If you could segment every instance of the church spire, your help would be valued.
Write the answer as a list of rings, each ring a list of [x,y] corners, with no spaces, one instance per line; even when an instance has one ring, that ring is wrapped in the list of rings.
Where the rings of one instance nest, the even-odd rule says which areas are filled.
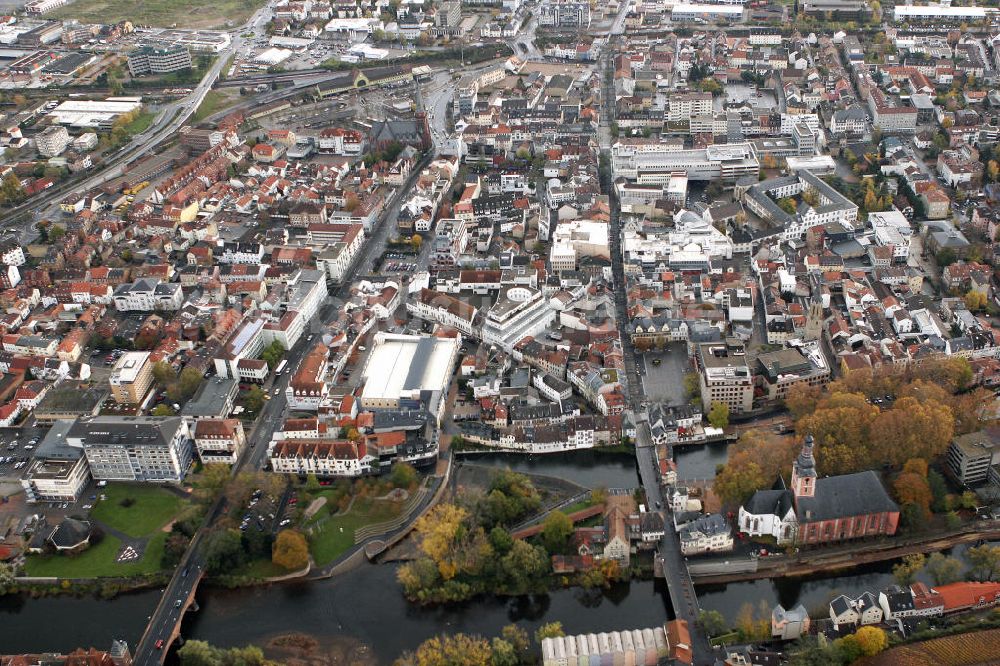
[[[814,440],[812,435],[807,435],[800,453],[793,465],[791,484],[793,493],[797,497],[813,497],[815,492],[815,483],[817,475],[814,454]]]

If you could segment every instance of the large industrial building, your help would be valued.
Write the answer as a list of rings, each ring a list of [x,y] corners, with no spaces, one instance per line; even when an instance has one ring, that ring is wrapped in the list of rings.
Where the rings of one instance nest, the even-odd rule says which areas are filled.
[[[361,396],[361,406],[366,409],[425,409],[434,414],[440,424],[445,404],[449,386],[461,344],[461,337],[449,338],[393,334],[381,332],[375,336],[375,343],[363,370],[364,386]]]

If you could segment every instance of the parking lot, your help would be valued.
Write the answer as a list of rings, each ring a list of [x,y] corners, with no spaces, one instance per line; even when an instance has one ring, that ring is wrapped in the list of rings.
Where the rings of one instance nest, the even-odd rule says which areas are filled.
[[[0,429],[0,480],[18,481],[24,469],[30,461],[33,452],[43,437],[47,429],[31,427],[23,428],[6,428]]]
[[[639,370],[645,394],[650,402],[661,402],[671,405],[684,404],[687,400],[683,378],[689,368],[687,355],[684,343],[672,343],[665,351],[652,351],[636,355],[640,366]]]
[[[287,493],[287,498],[275,496],[260,489],[255,489],[252,493],[243,513],[239,527],[240,531],[255,530],[259,532],[276,532],[291,525],[297,508],[298,498],[294,491]]]

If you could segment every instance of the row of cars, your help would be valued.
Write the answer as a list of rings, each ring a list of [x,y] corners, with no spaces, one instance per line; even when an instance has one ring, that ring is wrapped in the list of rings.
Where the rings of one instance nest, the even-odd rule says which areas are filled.
[[[260,489],[256,489],[251,496],[241,520],[239,530],[245,532],[250,529],[255,529],[260,532],[286,527],[291,524],[298,502],[297,494],[293,493],[284,507],[280,507],[280,501],[276,498]]]
[[[37,437],[32,437],[22,446],[20,440],[15,437],[10,442],[0,441],[0,448],[5,446],[8,452],[14,452],[21,448],[25,451],[25,455],[19,455],[15,453],[11,455],[0,456],[0,468],[8,468],[9,471],[19,470],[28,464],[30,457],[30,451],[33,450],[39,441]]]

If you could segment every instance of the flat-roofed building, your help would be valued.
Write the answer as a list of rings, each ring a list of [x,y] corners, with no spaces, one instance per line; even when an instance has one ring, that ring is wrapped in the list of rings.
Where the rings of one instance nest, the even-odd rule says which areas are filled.
[[[183,406],[181,414],[188,419],[210,418],[225,418],[232,412],[239,385],[239,378],[230,378],[215,376],[202,383],[194,397]]]
[[[52,424],[60,420],[72,420],[84,416],[96,416],[108,395],[107,385],[73,380],[64,380],[48,390],[34,411],[35,421],[40,425]]]
[[[265,323],[263,319],[257,318],[247,318],[233,332],[219,351],[214,361],[216,372],[220,377],[244,379],[254,381],[260,381],[264,378],[259,376],[259,368],[254,364],[241,363],[242,361],[257,359],[263,350],[265,345],[262,333]]]
[[[959,436],[953,439],[948,450],[948,465],[956,480],[965,485],[975,485],[985,482],[993,465],[1000,462],[1000,438],[996,430],[990,429]]]
[[[695,20],[708,21],[725,20],[737,22],[743,20],[744,8],[738,5],[677,3],[671,8],[671,21],[686,21]]]
[[[190,54],[187,48],[181,45],[158,47],[144,45],[128,53],[127,60],[130,73],[134,77],[150,74],[162,74],[174,72],[192,68],[192,62]]]
[[[25,492],[25,497],[29,503],[48,501],[71,502],[78,500],[83,490],[91,479],[89,468],[83,450],[69,445],[66,440],[66,434],[73,423],[70,419],[56,422],[39,444],[34,457],[21,479],[21,485]]]
[[[987,10],[981,7],[973,6],[954,6],[943,4],[937,5],[930,5],[920,6],[905,4],[898,4],[894,6],[894,18],[897,23],[906,22],[922,22],[955,23],[981,21],[986,18]]]
[[[112,369],[109,381],[114,399],[120,404],[139,404],[147,394],[153,382],[152,362],[150,360],[150,352],[129,352],[122,355]]]
[[[455,329],[468,336],[473,335],[478,327],[477,310],[474,306],[455,297],[433,290],[424,288],[406,304],[407,313],[422,319],[435,322]]]
[[[542,291],[527,285],[513,284],[504,284],[496,300],[485,316],[482,331],[483,342],[497,345],[510,353],[518,342],[529,336],[534,336],[546,330],[556,318],[557,314]]]
[[[743,344],[733,339],[728,339],[724,342],[716,343],[705,343],[698,346],[698,357],[701,396],[703,408],[706,414],[711,408],[712,403],[719,402],[726,404],[733,415],[751,411],[753,404],[754,389],[752,376]]]
[[[361,406],[366,409],[425,409],[435,416],[440,424],[461,341],[461,336],[451,338],[393,334],[381,332],[375,335],[374,347],[368,358],[363,371],[364,385],[360,400]]]
[[[64,152],[70,141],[70,137],[65,127],[55,125],[45,129],[35,137],[36,148],[39,154],[44,157],[54,157],[60,155]]]
[[[748,142],[719,145],[713,145],[697,149],[685,149],[671,143],[662,143],[655,140],[631,139],[617,141],[612,147],[612,166],[615,177],[624,177],[642,184],[667,184],[675,171],[684,171],[690,181],[706,181],[715,180],[734,181],[746,175],[758,176],[760,163],[754,145]]]
[[[830,368],[817,343],[801,347],[791,347],[771,352],[759,354],[756,359],[756,383],[765,390],[767,401],[777,404],[785,401],[790,393],[807,387],[822,386],[829,382]]]
[[[180,284],[163,282],[158,279],[150,278],[141,278],[130,284],[122,284],[117,287],[113,296],[116,310],[123,312],[135,311],[146,312],[157,310],[172,311],[179,310],[183,303],[183,292]]]
[[[192,461],[192,451],[190,431],[185,421],[180,417],[97,416],[78,419],[67,431],[66,440],[70,446],[81,447],[85,454],[93,477],[98,480],[164,483],[178,483],[182,481]]]

